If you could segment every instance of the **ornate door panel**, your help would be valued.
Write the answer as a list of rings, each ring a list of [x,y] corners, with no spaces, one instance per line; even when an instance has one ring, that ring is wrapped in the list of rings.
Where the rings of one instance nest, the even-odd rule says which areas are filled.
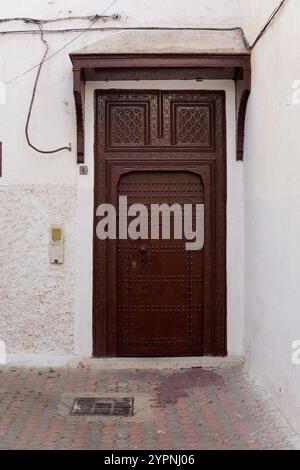
[[[226,190],[225,109],[223,92],[202,92],[120,91],[96,92],[95,204],[95,208],[103,202],[110,202],[117,206],[119,196],[127,196],[129,205],[142,202],[150,211],[150,204],[205,204],[205,241],[203,250],[194,252],[185,250],[186,239],[176,240],[173,233],[168,241],[163,239],[100,241],[95,236],[94,263],[94,355],[99,356],[113,356],[134,357],[226,355]]]
[[[197,355],[202,353],[203,347],[204,270],[204,249],[199,252],[186,251],[185,246],[186,240],[175,240],[172,231],[170,239],[162,240],[119,240],[117,246],[117,349],[120,356],[164,356]],[[129,205],[139,202],[145,205],[150,215],[152,204],[171,204],[204,203],[204,187],[199,175],[182,171],[157,172],[151,171],[130,172],[120,178],[117,195],[127,195]]]

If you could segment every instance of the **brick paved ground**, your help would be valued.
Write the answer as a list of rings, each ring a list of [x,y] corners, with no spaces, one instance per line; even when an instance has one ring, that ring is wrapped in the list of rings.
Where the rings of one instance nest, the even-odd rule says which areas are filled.
[[[271,402],[262,395],[247,379],[239,367],[228,369],[208,370],[198,369],[169,371],[165,370],[121,370],[101,371],[93,369],[63,369],[47,370],[5,369],[0,372],[0,449],[7,449],[211,449],[286,449],[299,448],[299,441]],[[90,417],[75,417],[68,414],[76,396],[90,397],[95,396],[133,396],[135,400],[135,416],[128,418]]]

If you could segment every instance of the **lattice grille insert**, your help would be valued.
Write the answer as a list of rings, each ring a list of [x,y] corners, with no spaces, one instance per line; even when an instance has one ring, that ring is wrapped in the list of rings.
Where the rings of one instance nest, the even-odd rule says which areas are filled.
[[[70,414],[74,416],[120,416],[127,417],[133,415],[134,407],[134,398],[79,398],[81,397],[75,399]]]

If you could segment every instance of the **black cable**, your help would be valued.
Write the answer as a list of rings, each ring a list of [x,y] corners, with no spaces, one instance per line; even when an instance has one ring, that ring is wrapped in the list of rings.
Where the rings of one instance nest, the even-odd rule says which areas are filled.
[[[4,82],[4,86],[6,86],[12,83],[18,79],[22,77],[33,70],[40,67],[40,65],[48,61],[57,55],[71,44],[74,42],[92,28],[92,27],[115,3],[120,0],[113,0],[113,1],[105,10],[101,15],[98,15],[98,14],[94,16],[94,20],[87,28],[83,29],[80,33],[67,43],[55,52],[49,56],[44,58],[44,60],[38,64],[37,64],[26,70],[17,76],[10,80],[6,82]]]
[[[272,23],[275,19],[283,7],[286,2],[286,0],[281,0],[280,4],[278,5],[272,13],[262,30],[259,33],[255,40],[250,47],[251,50],[255,47],[258,42],[263,36],[267,31]]]
[[[51,34],[74,32],[87,31],[123,31],[132,31],[148,31],[146,30],[155,31],[217,31],[215,32],[222,31],[226,32],[235,31],[240,31],[243,36],[243,31],[241,27],[237,26],[233,27],[194,27],[152,26],[154,27],[148,26],[143,27],[137,26],[108,26],[106,27],[98,27],[89,29],[81,28],[46,29],[43,28],[44,34]],[[26,30],[16,30],[0,31],[0,35],[15,34],[38,34],[39,32],[35,30]],[[117,19],[122,18],[118,15],[114,15],[110,18]],[[100,16],[98,17],[101,19],[104,17]]]
[[[4,18],[0,18],[0,24],[2,23],[22,21],[25,23],[42,24],[54,23],[59,22],[71,20],[88,20],[93,21],[96,15],[86,15],[84,16],[74,16],[62,17],[50,19],[41,19],[25,17]],[[118,19],[119,15],[116,14],[112,15],[108,15],[106,16],[103,14],[98,16],[105,21],[109,19]]]
[[[42,67],[44,63],[52,58],[81,36],[99,20],[102,15],[96,15],[90,26],[83,31],[78,35],[54,53],[47,57],[49,50],[49,46],[47,42],[44,38],[44,34],[42,26],[40,23],[37,23],[41,35],[41,39],[45,46],[45,51],[42,59],[40,63],[36,66],[31,68],[30,71],[37,67],[38,69],[34,85],[31,99],[25,126],[25,132],[26,140],[29,146],[37,152],[43,154],[53,154],[65,150],[71,151],[71,145],[62,147],[52,150],[42,150],[34,146],[31,142],[29,134],[29,126],[35,97],[38,83]],[[21,76],[22,76],[29,72],[29,69],[22,74],[5,84],[11,83]],[[119,0],[114,0],[106,9],[103,13],[104,14],[109,8]]]
[[[25,129],[25,134],[28,145],[38,153],[47,154],[53,154],[65,150],[71,151],[71,145],[62,147],[52,150],[42,150],[34,146],[31,142],[29,134],[29,127],[32,110],[36,93],[36,91],[43,63],[47,55],[49,50],[49,46],[47,42],[44,38],[43,33],[42,27],[39,23],[38,25],[41,35],[41,39],[45,46],[45,50],[42,61],[39,66],[34,85],[30,104],[27,117]]]

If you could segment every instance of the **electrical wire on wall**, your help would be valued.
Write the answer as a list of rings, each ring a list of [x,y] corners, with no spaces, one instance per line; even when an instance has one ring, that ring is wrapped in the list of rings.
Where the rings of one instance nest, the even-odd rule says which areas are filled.
[[[40,30],[42,42],[45,44],[45,51],[41,62],[39,66],[34,84],[31,100],[26,121],[25,132],[26,140],[29,146],[34,150],[39,153],[46,154],[53,154],[65,150],[72,151],[71,144],[67,146],[62,147],[51,150],[42,150],[33,145],[30,138],[29,133],[29,126],[34,102],[38,83],[42,67],[43,64],[47,56],[49,50],[49,46],[47,42],[44,38],[42,26],[39,22],[38,26]]]
[[[44,35],[42,24],[46,22],[50,22],[52,20],[41,20],[43,21],[32,19],[23,19],[24,21],[34,23],[38,26],[41,36],[41,40],[45,46],[45,50],[41,62],[35,66],[32,67],[16,77],[9,81],[3,85],[9,85],[22,76],[37,68],[37,73],[30,102],[30,104],[26,121],[25,130],[26,141],[31,148],[37,152],[43,154],[54,154],[65,150],[72,151],[71,144],[51,150],[42,150],[33,145],[30,138],[29,133],[29,128],[32,111],[37,89],[40,76],[43,64],[54,57],[84,34],[94,26],[98,22],[100,18],[108,19],[103,15],[119,0],[115,0],[110,3],[108,7],[104,10],[102,14],[89,17],[91,24],[79,34],[59,49],[49,56],[48,57],[49,47],[49,43],[45,40]],[[118,15],[113,15],[114,19],[118,18]]]
[[[41,19],[26,17],[18,17],[4,18],[0,18],[0,24],[3,23],[22,21],[22,22],[30,24],[30,23],[35,24],[39,23],[44,25],[45,24],[61,22],[73,20],[88,20],[93,21],[97,15],[86,15],[84,16],[70,16],[54,18],[46,19]],[[106,15],[102,14],[97,16],[99,16],[104,21],[110,19],[116,19],[120,17],[117,14],[104,16]]]
[[[284,6],[287,1],[288,0],[281,0],[279,4],[272,13],[267,21],[265,25],[259,33],[254,41],[250,47],[251,51],[267,31],[277,16]]]

